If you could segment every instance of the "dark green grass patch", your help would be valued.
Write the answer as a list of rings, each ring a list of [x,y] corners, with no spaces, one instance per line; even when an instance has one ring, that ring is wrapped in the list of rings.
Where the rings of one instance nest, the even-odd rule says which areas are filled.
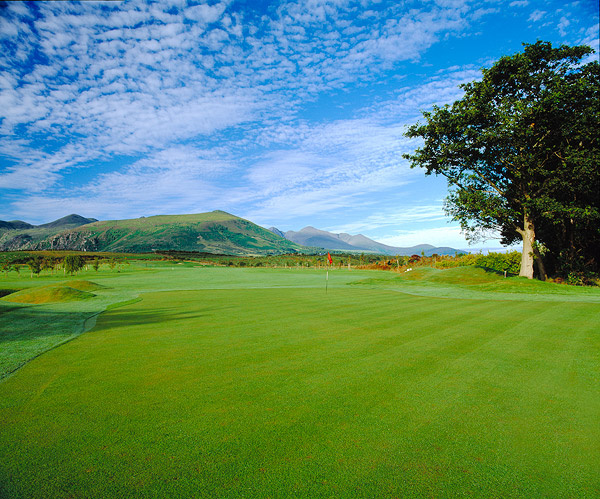
[[[600,398],[598,390],[600,308],[597,303],[558,303],[432,298],[382,290],[350,287],[331,289],[327,295],[316,289],[229,289],[145,294],[142,301],[102,314],[94,330],[36,359],[0,385],[0,494],[9,497],[70,497],[77,498],[158,497],[348,497],[597,497],[600,492]]]

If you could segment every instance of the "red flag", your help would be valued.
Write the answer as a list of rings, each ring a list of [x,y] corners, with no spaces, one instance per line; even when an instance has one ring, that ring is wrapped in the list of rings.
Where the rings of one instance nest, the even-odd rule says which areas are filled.
[[[328,260],[330,265],[333,263],[332,258],[329,252],[327,255]]]

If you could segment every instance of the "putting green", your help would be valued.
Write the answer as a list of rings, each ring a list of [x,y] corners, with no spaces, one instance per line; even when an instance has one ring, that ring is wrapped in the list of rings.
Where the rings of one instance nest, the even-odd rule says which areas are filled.
[[[93,330],[35,359],[0,384],[0,496],[29,498],[198,497],[597,497],[600,492],[600,395],[598,390],[600,306],[595,302],[525,301],[489,299],[494,293],[473,299],[418,296],[420,288],[405,293],[385,275],[382,282],[361,286],[333,285],[327,295],[304,273],[298,288],[280,274],[226,273],[219,288],[144,293],[141,301],[103,313]],[[166,288],[170,283],[146,278],[146,289]],[[189,274],[175,285],[192,282]],[[211,286],[206,280],[196,287]]]

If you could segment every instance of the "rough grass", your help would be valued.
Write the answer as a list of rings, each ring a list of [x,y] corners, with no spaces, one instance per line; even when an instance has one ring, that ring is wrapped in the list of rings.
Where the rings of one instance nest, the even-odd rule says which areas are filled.
[[[600,493],[598,466],[600,459],[600,397],[598,391],[600,305],[591,294],[546,295],[526,290],[522,297],[537,296],[537,300],[514,300],[520,280],[505,284],[507,293],[485,288],[499,282],[476,271],[457,283],[404,280],[388,273],[331,272],[329,292],[325,294],[322,273],[207,269],[185,269],[131,274],[101,281],[111,288],[147,289],[141,300],[100,315],[95,329],[35,359],[0,385],[0,497],[69,497],[101,498],[134,497],[351,497],[597,497]],[[423,279],[457,277],[457,274],[423,273]],[[376,275],[360,287],[344,284]],[[425,287],[442,297],[421,295]],[[456,297],[444,297],[451,287]],[[177,286],[188,291],[167,291]]]

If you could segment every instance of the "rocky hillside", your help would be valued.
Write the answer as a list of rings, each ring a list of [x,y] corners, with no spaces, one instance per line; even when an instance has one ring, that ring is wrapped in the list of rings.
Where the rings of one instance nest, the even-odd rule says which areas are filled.
[[[32,249],[38,244],[48,238],[58,233],[92,223],[98,221],[93,218],[86,218],[76,214],[72,214],[55,221],[37,226],[18,220],[6,222],[0,220],[0,251],[10,251],[28,249]]]

